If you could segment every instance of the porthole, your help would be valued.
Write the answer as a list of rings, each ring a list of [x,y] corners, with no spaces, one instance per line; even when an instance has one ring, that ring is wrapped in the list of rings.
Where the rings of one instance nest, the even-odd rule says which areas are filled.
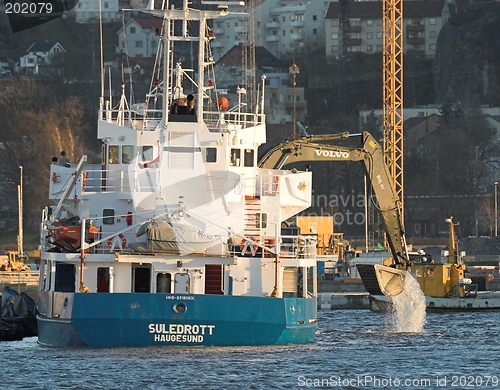
[[[176,313],[183,313],[187,311],[187,307],[186,304],[182,303],[175,303],[173,306],[173,311]]]

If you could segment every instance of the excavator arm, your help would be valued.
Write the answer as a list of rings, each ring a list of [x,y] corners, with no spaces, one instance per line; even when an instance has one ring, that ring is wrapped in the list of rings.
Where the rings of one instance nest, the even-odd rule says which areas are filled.
[[[364,163],[365,169],[377,200],[376,206],[381,212],[388,241],[395,263],[390,267],[358,264],[357,268],[361,276],[366,289],[373,295],[386,295],[391,296],[398,295],[404,288],[404,273],[411,265],[407,251],[403,223],[400,212],[399,201],[384,161],[384,155],[381,146],[369,132],[351,135],[346,133],[312,136],[295,137],[284,142],[271,149],[259,162],[259,168],[279,169],[288,164],[309,161],[359,161]],[[345,139],[351,137],[360,137],[362,142],[360,148],[353,148],[328,144],[328,142]]]

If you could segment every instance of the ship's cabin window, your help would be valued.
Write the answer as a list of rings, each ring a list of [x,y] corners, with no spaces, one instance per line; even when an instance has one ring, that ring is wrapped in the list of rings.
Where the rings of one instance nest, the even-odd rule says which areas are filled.
[[[206,151],[206,162],[216,162],[217,160],[217,148],[207,148]]]
[[[240,149],[231,149],[231,156],[230,165],[233,166],[240,166],[241,154]]]
[[[113,164],[118,164],[119,162],[119,146],[117,145],[110,145],[108,149],[108,163]]]
[[[131,145],[123,145],[122,148],[122,164],[128,164],[132,161],[133,157],[133,146]]]
[[[110,271],[109,267],[100,267],[98,268],[97,269],[97,292],[109,292],[110,290]]]
[[[245,149],[244,152],[244,166],[247,167],[253,167],[254,165],[254,150],[252,149]]]
[[[114,209],[103,209],[103,224],[114,224],[114,217],[115,213]]]
[[[256,216],[256,227],[259,228],[266,228],[267,226],[267,213],[257,213]]]
[[[153,160],[153,146],[142,146],[142,151],[141,155],[142,161],[149,161]]]
[[[156,285],[157,293],[171,293],[171,282],[172,278],[170,273],[158,273],[157,276],[156,281]]]

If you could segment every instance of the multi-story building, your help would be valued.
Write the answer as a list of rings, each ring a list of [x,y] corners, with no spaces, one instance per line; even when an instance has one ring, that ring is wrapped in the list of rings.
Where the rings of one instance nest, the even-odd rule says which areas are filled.
[[[254,29],[254,44],[266,48],[277,57],[290,56],[299,51],[322,47],[324,43],[324,35],[325,16],[329,1],[308,1],[290,0],[286,1],[280,0],[266,0],[254,8],[250,17],[239,15],[232,15],[216,20],[213,27],[217,39],[212,42],[214,58],[218,60],[234,46],[241,43],[248,44],[250,39],[249,34],[249,23],[253,23]]]
[[[359,52],[369,54],[382,52],[382,27],[383,13],[381,1],[367,1],[357,2],[349,2],[345,9],[341,8],[341,2],[331,2],[326,16],[325,27],[325,34],[326,58],[333,59],[354,52]],[[403,48],[405,53],[433,58],[436,52],[437,38],[442,27],[448,19],[449,11],[447,3],[443,0],[420,0],[418,1],[404,1],[403,6]]]

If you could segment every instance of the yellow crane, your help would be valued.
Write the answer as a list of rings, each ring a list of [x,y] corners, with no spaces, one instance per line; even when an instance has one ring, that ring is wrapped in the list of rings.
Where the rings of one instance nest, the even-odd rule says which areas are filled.
[[[403,143],[404,139],[403,132],[403,0],[382,0],[383,8],[383,97],[383,147],[388,168],[398,197],[401,217],[404,223],[404,192],[403,169]]]

